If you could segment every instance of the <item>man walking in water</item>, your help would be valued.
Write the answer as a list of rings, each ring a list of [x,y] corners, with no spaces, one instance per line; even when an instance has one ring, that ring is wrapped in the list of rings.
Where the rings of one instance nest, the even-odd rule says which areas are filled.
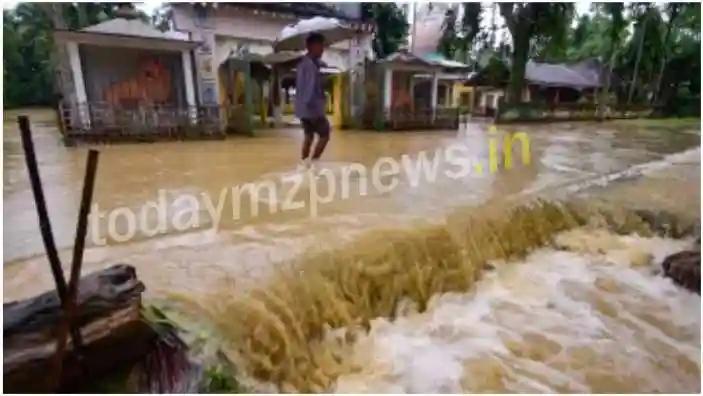
[[[311,33],[306,40],[307,53],[297,66],[296,83],[295,114],[301,121],[304,133],[300,168],[309,169],[313,163],[321,157],[329,140],[330,127],[325,110],[326,99],[324,93],[322,77],[320,70],[320,63],[324,48],[324,37],[318,33]],[[310,160],[310,152],[315,134],[319,136]]]

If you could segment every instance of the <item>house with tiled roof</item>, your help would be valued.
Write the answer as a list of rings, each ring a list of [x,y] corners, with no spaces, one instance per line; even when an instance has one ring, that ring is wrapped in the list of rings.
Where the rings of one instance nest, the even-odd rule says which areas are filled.
[[[607,71],[605,66],[595,58],[573,63],[547,63],[531,61],[527,62],[525,72],[525,82],[522,100],[554,104],[561,103],[571,103],[583,101],[593,101],[595,93],[603,86]],[[510,79],[510,69],[509,60],[501,60],[494,58],[489,62],[485,62],[483,66],[467,79],[466,84],[475,87],[477,92],[474,105],[482,112],[494,113],[500,99],[505,95],[505,91]],[[613,78],[613,84],[618,79]]]

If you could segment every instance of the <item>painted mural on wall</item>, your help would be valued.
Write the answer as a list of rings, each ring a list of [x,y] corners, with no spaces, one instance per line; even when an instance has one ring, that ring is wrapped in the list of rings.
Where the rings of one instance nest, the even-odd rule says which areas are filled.
[[[171,73],[160,60],[153,58],[147,58],[140,65],[136,75],[125,80],[112,84],[105,89],[105,101],[114,106],[123,106],[127,104],[135,104],[139,103],[154,104],[167,102],[171,94],[172,84]]]

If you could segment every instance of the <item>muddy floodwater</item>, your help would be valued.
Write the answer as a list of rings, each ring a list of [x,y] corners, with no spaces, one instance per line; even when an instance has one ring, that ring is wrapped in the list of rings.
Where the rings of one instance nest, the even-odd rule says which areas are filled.
[[[700,127],[653,128],[629,127],[606,123],[576,123],[502,127],[490,134],[487,124],[477,121],[464,124],[460,131],[389,133],[334,131],[316,180],[302,179],[296,171],[302,134],[297,128],[261,130],[256,138],[232,138],[225,141],[98,145],[101,154],[94,196],[94,213],[83,267],[85,273],[121,262],[135,266],[149,298],[163,298],[175,293],[197,299],[219,289],[237,294],[237,285],[260,282],[279,264],[312,249],[339,246],[372,229],[394,227],[405,228],[443,221],[457,209],[529,195],[551,197],[574,196],[618,206],[665,210],[690,219],[700,217]],[[409,314],[391,323],[379,318],[346,358],[365,368],[338,376],[330,392],[700,392],[700,299],[654,274],[651,267],[667,254],[682,248],[687,241],[574,231],[557,237],[569,251],[538,249],[517,265],[505,267],[480,282],[472,293],[437,295],[425,312]],[[45,257],[14,113],[8,113],[4,122],[4,301],[26,297],[53,286]],[[88,147],[66,148],[61,144],[51,111],[29,111],[35,143],[54,233],[64,263],[69,263]],[[506,132],[524,132],[529,140],[529,164],[522,155],[521,141],[513,140],[512,167],[505,169],[505,154],[494,157],[492,145],[502,146]],[[372,177],[374,166],[388,170],[399,164],[399,176]],[[457,158],[470,159],[470,171],[458,176]],[[492,161],[500,165],[495,173],[490,172]],[[263,186],[255,193],[242,187]]]

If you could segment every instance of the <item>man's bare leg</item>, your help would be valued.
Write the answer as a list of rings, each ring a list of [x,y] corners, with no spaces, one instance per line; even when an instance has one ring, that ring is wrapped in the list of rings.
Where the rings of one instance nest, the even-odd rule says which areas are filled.
[[[314,138],[314,135],[312,134],[305,133],[305,134],[302,146],[301,155],[301,159],[304,161],[308,159],[310,155],[310,153]]]
[[[314,161],[319,159],[323,153],[329,141],[330,137],[330,126],[328,120],[324,118],[319,120],[316,128],[319,135],[318,141],[316,143],[312,159]]]

